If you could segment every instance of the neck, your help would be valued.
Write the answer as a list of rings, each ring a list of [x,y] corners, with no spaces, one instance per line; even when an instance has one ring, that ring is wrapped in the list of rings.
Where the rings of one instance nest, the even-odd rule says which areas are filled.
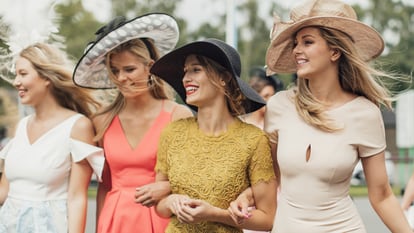
[[[61,106],[52,98],[44,98],[41,103],[37,105],[33,106],[35,114],[35,118],[39,120],[47,119],[52,117],[56,115],[62,110],[67,110]]]
[[[197,119],[198,125],[200,130],[207,134],[209,134],[215,136],[222,134],[224,132],[226,132],[230,124],[231,124],[235,121],[235,117],[233,117],[230,113],[227,108],[224,109],[220,108],[202,108],[198,110]]]

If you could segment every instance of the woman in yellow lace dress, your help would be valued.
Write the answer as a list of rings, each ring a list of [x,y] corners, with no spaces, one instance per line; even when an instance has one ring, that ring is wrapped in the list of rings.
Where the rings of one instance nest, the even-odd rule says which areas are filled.
[[[177,49],[161,58],[151,67],[151,72],[168,82],[193,110],[197,111],[197,117],[184,119],[170,124],[161,135],[156,168],[158,180],[170,180],[172,193],[157,204],[156,209],[159,215],[172,218],[166,230],[167,233],[179,232],[220,233],[242,232],[241,228],[257,230],[270,230],[276,206],[276,181],[273,169],[268,138],[259,128],[241,121],[238,116],[258,109],[264,106],[264,100],[240,78],[240,57],[236,50],[222,41],[215,39],[194,42]],[[234,222],[228,209],[231,201],[250,186],[252,187],[256,205],[256,209],[249,213],[249,218],[241,222]]]

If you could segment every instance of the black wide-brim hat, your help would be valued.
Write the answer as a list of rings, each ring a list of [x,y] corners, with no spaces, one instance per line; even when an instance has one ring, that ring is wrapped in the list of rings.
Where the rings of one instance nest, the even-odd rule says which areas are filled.
[[[133,39],[140,38],[147,38],[153,40],[155,46],[162,55],[172,50],[177,44],[179,36],[179,31],[177,21],[171,16],[164,13],[149,13],[129,20],[121,16],[115,18],[96,32],[96,37],[95,41],[89,43],[83,55],[78,62],[73,73],[73,80],[75,84],[81,87],[96,89],[104,89],[115,88],[115,84],[109,79],[109,73],[106,68],[105,59],[106,54],[121,44]]]
[[[261,108],[266,104],[262,97],[244,81],[240,78],[241,70],[241,63],[239,54],[233,47],[222,41],[213,38],[203,40],[190,43],[168,53],[155,62],[151,68],[150,72],[164,80],[174,88],[184,102],[186,102],[186,92],[182,82],[184,75],[184,65],[186,57],[191,54],[204,56],[213,60],[227,69],[237,81],[239,87],[243,95],[246,97],[242,104],[246,113],[249,113],[257,110]],[[196,111],[197,111],[197,107],[191,105],[187,105]]]

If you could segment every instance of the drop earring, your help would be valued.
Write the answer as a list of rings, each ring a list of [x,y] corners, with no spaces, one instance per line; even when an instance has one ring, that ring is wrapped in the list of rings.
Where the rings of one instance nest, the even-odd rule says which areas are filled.
[[[154,82],[154,77],[151,75],[150,75],[147,82],[147,86],[150,88],[153,86],[155,81]]]

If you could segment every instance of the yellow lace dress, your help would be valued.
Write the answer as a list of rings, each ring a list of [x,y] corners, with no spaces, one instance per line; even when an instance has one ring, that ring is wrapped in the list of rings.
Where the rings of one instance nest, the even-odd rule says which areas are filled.
[[[212,205],[226,210],[231,202],[246,188],[259,182],[266,182],[274,178],[269,142],[267,137],[262,130],[252,125],[243,122],[237,119],[226,132],[218,136],[207,135],[200,131],[195,118],[188,118],[171,123],[164,131],[161,136],[157,160],[156,170],[168,176],[172,189],[172,193],[189,195],[189,197],[206,201]],[[181,223],[173,216],[167,228],[166,233],[241,233],[243,230],[227,225],[214,222],[203,222],[195,224],[189,224]]]

